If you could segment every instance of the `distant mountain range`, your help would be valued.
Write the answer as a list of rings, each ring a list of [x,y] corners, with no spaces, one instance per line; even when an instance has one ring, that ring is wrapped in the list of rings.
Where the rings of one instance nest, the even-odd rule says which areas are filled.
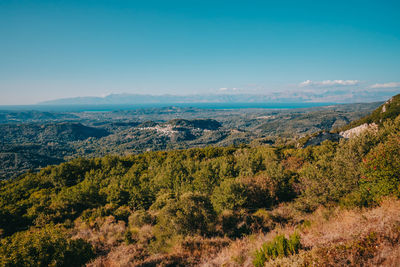
[[[59,99],[48,101],[38,103],[44,105],[109,105],[140,104],[163,103],[252,103],[275,102],[303,102],[303,99],[282,97],[278,99],[270,95],[233,94],[185,95],[152,95],[130,94],[113,94],[103,97],[80,97]]]
[[[367,90],[355,90],[343,89],[329,90],[321,89],[321,90],[286,92],[278,92],[266,94],[247,94],[243,93],[231,94],[207,94],[185,95],[175,95],[169,94],[161,95],[129,94],[125,93],[121,94],[111,94],[104,97],[79,97],[58,99],[37,103],[41,105],[119,105],[142,104],[165,104],[188,103],[354,103],[382,101],[393,95],[393,91],[376,91],[372,92]]]

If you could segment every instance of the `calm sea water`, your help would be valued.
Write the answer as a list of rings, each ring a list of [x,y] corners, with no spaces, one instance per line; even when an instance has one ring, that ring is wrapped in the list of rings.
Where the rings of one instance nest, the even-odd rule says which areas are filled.
[[[187,107],[205,109],[246,109],[251,108],[274,109],[285,109],[306,108],[333,105],[336,103],[152,103],[148,104],[118,105],[6,105],[0,106],[0,110],[25,111],[31,110],[55,112],[102,112],[122,110],[130,110],[150,108],[177,107]]]

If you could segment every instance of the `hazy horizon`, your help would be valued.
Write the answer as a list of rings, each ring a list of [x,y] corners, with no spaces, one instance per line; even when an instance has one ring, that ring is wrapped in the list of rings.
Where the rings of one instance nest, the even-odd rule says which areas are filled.
[[[267,95],[282,98],[296,96],[300,99],[317,102],[367,102],[384,100],[400,92],[400,21],[398,17],[400,3],[396,1],[318,1],[153,1],[48,1],[6,0],[0,2],[0,32],[2,39],[0,46],[0,105],[35,104],[39,102],[64,98],[95,96],[102,97],[112,94],[191,95],[224,94],[228,95],[245,94]]]
[[[66,105],[79,103],[79,101],[93,101],[97,104],[105,103],[114,104],[143,103],[141,104],[156,103],[229,103],[319,103],[334,103],[338,104],[355,103],[364,103],[381,101],[385,101],[389,98],[398,93],[391,90],[382,92],[372,92],[358,91],[352,92],[336,90],[337,91],[324,91],[320,92],[304,91],[291,92],[289,91],[260,94],[254,93],[225,93],[221,92],[192,94],[170,94],[166,93],[154,94],[139,94],[123,93],[117,94],[113,93],[100,96],[82,96],[62,98],[52,99],[35,103],[36,105],[45,104],[59,104],[65,102]]]
[[[331,94],[329,91],[324,94],[316,94],[312,92],[278,92],[269,94],[243,93],[237,93],[225,94],[220,92],[203,94],[134,94],[128,93],[114,94],[110,94],[99,96],[82,96],[58,98],[41,101],[35,103],[21,104],[0,104],[3,109],[8,106],[16,109],[19,105],[22,109],[37,106],[68,106],[72,105],[107,106],[129,106],[142,105],[150,107],[153,103],[155,106],[183,105],[188,107],[192,104],[207,105],[219,104],[221,109],[224,105],[229,109],[229,105],[242,104],[247,105],[264,106],[268,109],[268,105],[281,104],[285,106],[288,104],[299,104],[308,107],[307,104],[311,107],[315,104],[319,106],[327,105],[382,102],[387,100],[397,93],[388,94],[384,92],[383,94],[367,92],[360,92],[360,95],[350,94]]]

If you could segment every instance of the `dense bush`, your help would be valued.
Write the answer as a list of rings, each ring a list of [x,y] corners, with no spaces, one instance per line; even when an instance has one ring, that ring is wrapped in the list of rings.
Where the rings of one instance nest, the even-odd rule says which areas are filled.
[[[245,204],[247,200],[246,190],[246,186],[242,183],[236,179],[232,178],[233,179],[228,179],[223,181],[219,186],[215,188],[214,192],[211,198],[214,207],[216,211],[221,212],[224,210],[233,210],[242,208]]]
[[[76,239],[74,240],[68,239],[63,230],[52,226],[47,226],[42,229],[34,229],[27,231],[19,232],[12,236],[2,239],[0,243],[0,265],[4,266],[81,266],[94,257],[91,245],[81,239]]]
[[[363,176],[360,182],[361,191],[366,199],[369,201],[377,202],[381,197],[393,194],[400,197],[400,138],[398,135],[390,136],[386,142],[380,144],[371,151],[363,160],[362,166]]]
[[[362,160],[378,142],[379,137],[373,133],[367,132],[355,138],[347,140],[341,140],[337,145],[327,142],[312,150],[312,159],[307,161],[299,171],[300,181],[299,187],[301,195],[297,200],[297,206],[301,209],[307,211],[314,211],[318,206],[330,203],[336,203],[341,201],[345,198],[348,198],[349,194],[354,196],[354,192],[358,191],[361,177],[361,166]],[[349,202],[348,199],[344,202]]]
[[[171,199],[167,201],[165,205],[160,211],[157,217],[157,226],[163,233],[167,233],[189,235],[197,234],[202,235],[209,235],[213,230],[213,225],[215,218],[213,207],[208,197],[201,194],[188,192],[179,197],[179,199]]]

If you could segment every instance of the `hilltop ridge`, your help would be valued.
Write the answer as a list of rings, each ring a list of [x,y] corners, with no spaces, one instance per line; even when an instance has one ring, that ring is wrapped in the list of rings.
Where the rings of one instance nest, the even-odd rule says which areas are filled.
[[[376,109],[370,114],[358,120],[352,122],[338,129],[337,131],[344,131],[360,126],[364,124],[373,124],[380,125],[388,119],[393,119],[397,117],[400,113],[400,94],[399,94],[392,97]]]

